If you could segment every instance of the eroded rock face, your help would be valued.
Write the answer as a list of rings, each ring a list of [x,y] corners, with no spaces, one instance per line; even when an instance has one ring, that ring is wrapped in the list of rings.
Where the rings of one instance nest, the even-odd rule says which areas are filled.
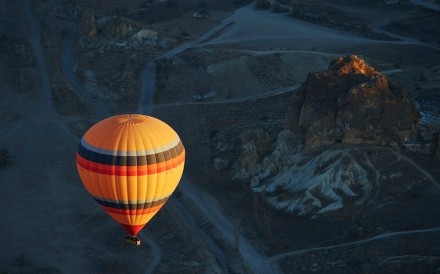
[[[237,178],[245,179],[249,177],[255,171],[257,163],[261,161],[263,155],[268,152],[271,148],[270,138],[267,132],[260,129],[243,132],[241,136],[241,143],[242,143],[240,160],[236,169],[234,177]]]
[[[383,201],[406,192],[419,182],[413,178],[430,179],[414,167],[414,163],[409,159],[403,160],[397,150],[386,146],[399,145],[411,150],[427,154],[433,154],[438,132],[429,128],[423,129],[418,123],[420,116],[413,101],[402,93],[400,89],[387,78],[369,66],[362,60],[355,56],[348,56],[332,61],[327,71],[310,74],[303,86],[302,92],[296,93],[287,112],[286,128],[278,134],[276,141],[271,147],[263,131],[249,131],[241,135],[241,155],[235,166],[233,178],[248,181],[252,191],[263,194],[267,203],[284,212],[306,216],[315,217],[335,211],[345,211],[346,213],[369,204],[370,199]],[[373,146],[354,146],[350,144],[373,144]],[[340,142],[348,145],[336,145]]]
[[[81,36],[95,37],[97,34],[97,30],[94,16],[92,11],[88,8],[85,8],[83,12],[80,20],[79,31]]]
[[[302,92],[296,99],[287,114],[287,127],[297,133],[301,134],[304,139],[305,150],[313,150],[317,148],[339,142],[348,143],[364,143],[382,145],[401,145],[414,125],[418,123],[420,116],[413,101],[408,97],[386,77],[369,66],[361,59],[354,55],[338,58],[330,63],[328,70],[316,73],[311,73],[304,84]]]
[[[139,31],[140,27],[137,23],[133,21],[126,18],[115,16],[116,17],[111,17],[107,18],[103,27],[102,32],[104,36],[109,37],[113,37],[117,38],[126,37],[130,36]]]

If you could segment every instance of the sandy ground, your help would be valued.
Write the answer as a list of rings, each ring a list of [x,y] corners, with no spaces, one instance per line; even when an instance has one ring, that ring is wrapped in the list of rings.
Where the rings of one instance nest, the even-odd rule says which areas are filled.
[[[30,2],[9,0],[0,2],[0,19],[8,28],[2,29],[12,41],[28,41],[34,53],[35,66],[22,69],[35,84],[25,92],[21,92],[5,78],[10,69],[10,64],[0,58],[0,110],[6,110],[3,119],[10,122],[0,123],[0,148],[8,148],[13,158],[13,165],[0,172],[0,187],[3,198],[0,202],[2,209],[0,231],[0,272],[13,272],[34,273],[40,271],[52,273],[152,273],[160,261],[163,249],[158,240],[149,237],[148,228],[142,235],[146,244],[136,249],[124,243],[122,231],[96,204],[85,191],[77,175],[74,157],[78,138],[68,130],[68,125],[79,118],[61,116],[54,111],[51,100],[51,92],[44,52],[40,46],[39,25],[31,10]],[[350,53],[356,47],[376,50],[383,46],[408,46],[405,42],[387,42],[373,41],[346,33],[317,26],[275,14],[254,10],[249,6],[236,12],[233,16],[222,23],[216,30],[225,29],[214,37],[215,31],[204,37],[199,44],[209,45],[230,44],[244,48],[281,48],[315,50],[326,52]],[[246,241],[242,241],[249,254],[255,251]],[[219,219],[223,224],[229,222]],[[230,227],[226,229],[231,236]],[[181,51],[177,49],[172,55]]]

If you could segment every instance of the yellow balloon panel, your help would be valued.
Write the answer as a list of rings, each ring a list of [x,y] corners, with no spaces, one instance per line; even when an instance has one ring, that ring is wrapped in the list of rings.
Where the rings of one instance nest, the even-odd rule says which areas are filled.
[[[184,163],[182,162],[174,168],[163,172],[153,174],[138,176],[120,176],[113,174],[102,174],[93,170],[79,166],[78,169],[81,179],[88,192],[95,197],[101,197],[113,200],[121,200],[128,201],[145,200],[150,201],[163,196],[162,193],[171,194],[177,186],[183,172]]]

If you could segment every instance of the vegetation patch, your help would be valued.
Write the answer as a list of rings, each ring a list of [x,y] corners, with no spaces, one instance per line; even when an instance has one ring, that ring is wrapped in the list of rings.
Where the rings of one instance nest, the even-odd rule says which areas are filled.
[[[8,149],[0,149],[0,170],[4,169],[8,166],[12,165],[12,157]]]

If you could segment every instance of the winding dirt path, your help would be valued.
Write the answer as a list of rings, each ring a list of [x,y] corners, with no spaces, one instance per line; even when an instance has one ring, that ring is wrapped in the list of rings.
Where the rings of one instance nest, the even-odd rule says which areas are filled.
[[[435,228],[420,229],[404,231],[388,232],[377,235],[366,239],[344,243],[342,244],[326,246],[316,247],[299,250],[296,250],[279,254],[270,258],[270,262],[275,262],[287,257],[299,255],[310,252],[333,249],[344,247],[355,246],[364,244],[380,240],[411,234],[418,234],[434,232],[440,232],[440,227],[433,227]],[[405,160],[421,173],[436,186],[440,188],[440,184],[434,179],[432,175],[417,164],[411,159],[405,156],[390,148],[377,147],[375,148],[386,149],[392,153],[396,156],[396,162],[401,160]],[[379,191],[380,185],[379,186],[380,169],[376,173],[375,181],[378,188],[377,191]],[[368,161],[367,164],[374,169],[374,165]],[[367,147],[371,149],[375,147]]]
[[[39,23],[33,14],[31,5],[31,1],[23,1],[23,5],[26,17],[28,21],[28,25],[30,26],[30,41],[37,67],[40,77],[41,89],[42,91],[39,102],[41,108],[50,109],[52,105],[51,98],[51,87],[49,78],[48,74],[47,65],[43,50],[41,46],[39,27]]]
[[[177,103],[173,103],[156,105],[153,109],[159,109],[178,106],[195,105],[209,105],[226,104],[242,102],[264,98],[270,97],[288,92],[295,91],[300,88],[301,84],[295,84],[295,85],[279,88],[268,92],[262,93],[256,95],[242,96],[224,100],[210,101],[191,102]]]
[[[202,211],[206,217],[208,219],[230,244],[234,244],[236,239],[236,230],[234,225],[223,213],[219,205],[197,188],[188,178],[184,177],[180,182],[179,187],[198,207]],[[282,273],[275,265],[271,264],[267,258],[256,250],[248,240],[240,233],[238,237],[239,252],[248,265],[255,274],[265,274],[272,273],[270,274]]]
[[[424,0],[410,0],[413,4],[423,6],[429,9],[437,11],[440,11],[440,5],[435,3]]]
[[[77,35],[78,25],[72,22],[65,20],[59,19],[64,29],[64,34],[60,56],[60,65],[62,74],[65,79],[78,94],[80,97],[84,98],[93,111],[96,118],[103,118],[109,116],[109,111],[105,104],[104,100],[98,96],[92,94],[98,94],[98,92],[91,93],[83,87],[76,75],[74,68],[76,64],[75,45],[78,39]]]
[[[353,246],[359,245],[375,241],[380,240],[411,234],[417,234],[433,232],[440,232],[440,227],[436,227],[434,228],[422,229],[406,231],[394,232],[389,232],[378,235],[362,240],[350,242],[342,244],[327,246],[318,247],[299,250],[284,253],[271,257],[270,260],[271,262],[275,262],[284,258],[292,256],[300,255],[306,253],[315,251],[326,250],[344,247]]]
[[[403,159],[410,163],[412,166],[420,172],[433,183],[436,187],[440,188],[440,184],[431,174],[421,167],[411,159],[391,149],[389,150],[399,158],[397,159]]]
[[[207,254],[210,261],[211,268],[217,273],[228,273],[228,270],[224,252],[213,240],[209,235],[200,228],[190,211],[186,208],[184,204],[179,201],[179,199],[173,196],[168,203],[170,203],[171,208],[179,215],[180,224],[184,226],[192,232],[189,233],[196,235],[200,245],[206,249],[209,253]]]
[[[145,274],[154,274],[156,269],[160,262],[162,258],[162,250],[158,243],[155,241],[144,232],[146,231],[141,231],[142,236],[142,240],[150,246],[153,252],[153,258],[151,262],[149,262],[149,264],[146,270],[145,269]]]
[[[154,95],[156,88],[156,84],[155,80],[156,76],[156,66],[154,62],[155,61],[151,61],[146,64],[142,70],[140,74],[141,88],[141,93],[139,105],[139,113],[148,115],[151,114],[153,107],[153,103]]]

